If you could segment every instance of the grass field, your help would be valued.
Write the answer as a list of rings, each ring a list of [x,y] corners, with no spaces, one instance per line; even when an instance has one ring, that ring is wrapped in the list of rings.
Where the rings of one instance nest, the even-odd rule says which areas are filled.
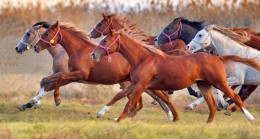
[[[5,101],[0,101],[0,115],[1,119],[0,124],[0,134],[1,138],[15,138],[19,139],[23,138],[77,138],[110,138],[117,139],[129,138],[133,139],[137,138],[141,139],[146,138],[152,139],[165,138],[189,138],[204,139],[227,138],[232,139],[241,138],[242,139],[249,138],[255,139],[260,138],[259,126],[260,128],[260,108],[250,108],[250,110],[257,120],[254,122],[248,122],[241,112],[237,112],[230,116],[223,115],[222,112],[217,112],[214,122],[210,124],[206,124],[206,120],[208,115],[208,111],[206,106],[202,106],[191,112],[187,112],[183,110],[183,107],[178,107],[178,111],[181,117],[181,122],[173,122],[168,120],[166,116],[158,106],[151,106],[151,104],[146,103],[145,107],[133,119],[129,119],[120,123],[113,122],[113,119],[119,115],[123,108],[124,102],[121,102],[114,107],[101,119],[96,119],[95,117],[97,112],[103,105],[95,105],[88,103],[78,103],[80,102],[66,100],[61,106],[55,107],[52,100],[44,100],[41,108],[36,110],[30,109],[25,112],[21,112],[16,109],[15,104]]]

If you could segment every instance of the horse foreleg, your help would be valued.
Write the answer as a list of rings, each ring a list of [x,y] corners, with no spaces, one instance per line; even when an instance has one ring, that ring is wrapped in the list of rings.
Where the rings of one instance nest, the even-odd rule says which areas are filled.
[[[44,88],[40,88],[37,95],[30,101],[27,103],[23,105],[16,107],[20,110],[23,111],[27,108],[30,108],[34,106],[35,109],[39,108],[41,104],[40,102],[40,98],[41,100],[46,94],[47,96],[48,92],[46,92],[45,93]]]
[[[162,99],[159,98],[156,94],[156,92],[159,90],[155,91],[157,90],[151,90],[147,89],[145,92],[149,95],[155,100],[153,101],[157,101],[161,107],[166,113],[167,117],[172,120],[173,118],[172,113],[169,108],[162,100]]]
[[[166,92],[157,90],[158,91],[154,92],[168,107],[168,109],[169,107],[171,111],[166,114],[169,116],[168,118],[170,117],[171,120],[176,121],[180,120],[179,116],[176,110],[172,104],[170,100],[169,96]],[[173,117],[172,115],[173,113]]]
[[[197,82],[198,87],[200,90],[204,98],[208,105],[208,107],[210,111],[210,112],[207,122],[209,123],[213,121],[216,111],[216,104],[212,94],[212,89],[213,87],[209,84],[206,82]]]
[[[112,106],[113,105],[119,100],[126,96],[130,95],[131,94],[133,89],[133,85],[131,85],[127,88],[126,88],[115,95],[112,100],[103,107],[98,113],[97,118],[99,118],[103,117],[106,112],[109,111],[109,110]]]
[[[60,87],[62,84],[63,83],[66,83],[67,84],[74,81],[78,81],[78,80],[82,79],[82,73],[79,71],[72,71],[74,72],[66,73],[62,73],[58,78],[55,85],[54,96],[54,100],[57,107],[61,102],[60,99]],[[63,84],[64,85],[66,84]]]
[[[191,110],[198,105],[204,102],[206,100],[202,97],[198,99],[187,106],[184,108],[187,110]]]
[[[140,99],[142,93],[143,93],[145,89],[146,88],[142,86],[144,85],[138,84],[140,85],[135,85],[133,91],[130,92],[133,92],[130,97],[130,98],[125,106],[125,107],[122,113],[118,119],[116,120],[119,122],[126,118],[126,116],[127,116],[129,112],[133,107]]]

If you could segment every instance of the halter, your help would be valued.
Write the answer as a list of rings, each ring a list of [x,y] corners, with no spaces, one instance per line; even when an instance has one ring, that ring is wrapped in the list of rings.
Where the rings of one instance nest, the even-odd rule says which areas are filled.
[[[172,45],[171,38],[171,36],[175,35],[177,33],[182,30],[182,24],[180,19],[179,24],[179,25],[176,31],[169,35],[168,35],[162,31],[161,33],[167,37],[171,45]],[[181,31],[179,35],[178,37],[180,37],[181,33]]]
[[[102,31],[101,31],[97,29],[96,28],[96,27],[93,29],[102,35],[105,35],[103,33],[109,28],[112,23],[112,17],[109,23],[106,28]]]
[[[107,59],[109,63],[110,62],[112,61],[110,54],[109,53],[110,46],[111,48],[113,44],[118,40],[118,44],[119,46],[117,50],[118,52],[120,48],[120,35],[118,35],[118,37],[107,47],[104,46],[100,44],[97,46],[105,50],[108,57]]]
[[[31,43],[29,44],[20,40],[20,43],[27,46],[26,47],[27,50],[30,49],[32,44],[36,41],[37,37],[41,38],[41,36],[39,32],[39,29],[37,29],[37,34]],[[38,39],[37,43],[39,41]],[[37,44],[36,42],[35,44]]]
[[[201,49],[203,49],[203,51],[206,51],[204,47],[203,48],[203,44],[204,44],[206,43],[201,43],[197,41],[194,39],[192,39],[193,42],[201,46],[201,48],[199,49],[194,49],[197,50],[193,52],[193,53]],[[203,42],[207,39],[209,38],[207,37],[210,37],[209,31],[208,34],[206,37],[202,42]]]
[[[57,31],[50,41],[48,41],[44,40],[41,36],[40,39],[40,40],[48,44],[52,47],[55,47],[57,45],[52,45],[54,42],[55,37],[58,35],[59,32],[60,38],[61,36],[59,43],[61,43],[62,39],[62,35],[60,31],[60,27],[58,25],[58,30]]]

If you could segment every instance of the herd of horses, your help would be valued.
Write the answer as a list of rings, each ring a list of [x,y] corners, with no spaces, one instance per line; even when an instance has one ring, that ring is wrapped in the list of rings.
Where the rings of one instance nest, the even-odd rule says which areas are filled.
[[[38,93],[32,100],[25,104],[17,107],[23,112],[26,108],[37,108],[41,105],[40,100],[50,91],[54,90],[54,101],[57,106],[61,103],[60,94],[60,87],[73,82],[102,84],[109,85],[119,83],[122,90],[114,96],[112,100],[103,107],[98,113],[98,117],[102,117],[111,107],[115,103],[122,98],[127,96],[129,99],[122,113],[117,121],[121,121],[127,117],[132,117],[143,107],[141,94],[145,92],[158,102],[169,118],[174,121],[178,121],[180,119],[178,114],[171,102],[168,91],[179,90],[188,87],[189,92],[196,92],[189,86],[196,84],[202,96],[199,100],[189,105],[191,109],[205,100],[208,105],[210,112],[207,122],[212,122],[216,112],[217,106],[212,94],[213,90],[217,92],[220,102],[219,106],[227,108],[227,103],[237,105],[231,109],[235,111],[238,106],[249,121],[255,119],[248,111],[243,103],[256,88],[260,83],[260,60],[258,51],[260,48],[260,34],[251,28],[226,28],[215,25],[209,25],[205,26],[203,22],[191,21],[181,17],[175,19],[168,25],[163,30],[158,36],[147,36],[130,18],[115,14],[108,15],[102,14],[103,18],[88,34],[71,24],[57,22],[52,25],[46,22],[39,22],[35,24],[27,30],[15,48],[18,53],[21,53],[32,48],[37,52],[47,49],[53,58],[53,74],[42,79]],[[97,44],[91,40],[104,35],[105,37]],[[238,95],[232,90],[241,85],[242,85]],[[195,96],[200,96],[197,92]]]

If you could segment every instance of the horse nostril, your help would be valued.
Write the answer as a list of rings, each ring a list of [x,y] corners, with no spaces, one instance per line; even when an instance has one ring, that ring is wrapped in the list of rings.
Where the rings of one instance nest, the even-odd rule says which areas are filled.
[[[18,47],[15,47],[16,52],[18,49]]]
[[[155,38],[154,41],[157,41],[159,39]]]
[[[187,49],[189,49],[189,45],[187,45]]]

